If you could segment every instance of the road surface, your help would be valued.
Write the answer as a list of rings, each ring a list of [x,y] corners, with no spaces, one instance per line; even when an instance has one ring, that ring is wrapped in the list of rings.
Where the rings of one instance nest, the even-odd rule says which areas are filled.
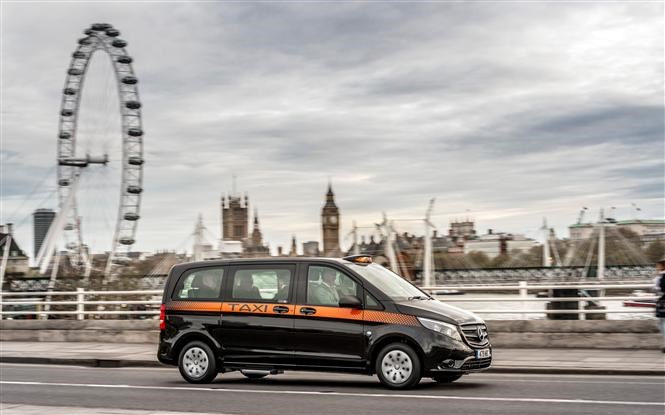
[[[12,404],[195,412],[233,414],[295,415],[300,414],[333,415],[359,413],[368,414],[497,414],[655,414],[662,415],[665,410],[665,378],[653,376],[594,376],[499,374],[476,374],[465,377],[455,383],[442,385],[425,378],[417,389],[406,391],[391,391],[381,387],[375,377],[351,375],[295,372],[272,376],[258,381],[251,381],[236,373],[221,375],[211,385],[191,385],[184,382],[175,368],[93,368],[69,366],[14,364],[0,364],[0,401],[5,404]]]

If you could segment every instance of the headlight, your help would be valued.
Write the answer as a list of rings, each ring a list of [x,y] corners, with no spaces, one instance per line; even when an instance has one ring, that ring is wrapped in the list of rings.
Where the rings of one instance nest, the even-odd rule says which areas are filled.
[[[431,330],[438,332],[458,341],[462,341],[461,337],[458,330],[456,326],[451,324],[435,320],[419,317],[417,317],[420,323],[425,327]]]

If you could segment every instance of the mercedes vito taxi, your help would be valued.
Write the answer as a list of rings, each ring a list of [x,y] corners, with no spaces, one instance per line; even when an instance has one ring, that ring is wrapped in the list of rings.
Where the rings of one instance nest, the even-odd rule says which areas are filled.
[[[440,382],[453,382],[468,373],[485,370],[491,366],[492,351],[485,323],[474,314],[440,302],[391,271],[375,263],[367,256],[352,256],[340,259],[322,258],[282,258],[221,260],[178,264],[171,269],[165,287],[160,316],[160,340],[158,355],[160,362],[176,366],[185,380],[192,383],[209,383],[220,373],[238,371],[250,378],[258,378],[288,370],[332,371],[375,375],[388,388],[403,389],[413,387],[425,376]]]

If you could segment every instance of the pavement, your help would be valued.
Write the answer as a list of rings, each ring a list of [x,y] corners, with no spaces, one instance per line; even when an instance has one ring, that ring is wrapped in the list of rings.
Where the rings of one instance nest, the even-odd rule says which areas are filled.
[[[658,350],[603,349],[506,349],[494,348],[493,366],[489,371],[495,373],[539,373],[644,375],[665,376],[665,354]],[[158,367],[163,366],[156,360],[156,344],[97,343],[79,342],[0,342],[0,362],[13,363],[27,363],[73,365],[99,367]]]
[[[442,413],[512,415],[517,413],[547,415],[622,415],[627,414],[662,415],[665,409],[665,378],[656,376],[527,374],[519,373],[484,373],[468,375],[453,383],[440,384],[424,378],[413,390],[396,391],[383,388],[375,376],[304,372],[288,372],[258,380],[250,380],[236,372],[219,375],[211,384],[194,385],[184,382],[175,368],[165,367],[161,368],[133,367],[113,368],[1,363],[0,368],[2,415],[70,414],[74,415],[111,414],[139,415],[170,414],[182,412],[229,414],[296,415],[383,414],[431,414]]]
[[[115,408],[111,408],[62,406],[33,405],[23,404],[8,404],[0,403],[0,414],[5,415],[41,415],[45,414],[54,415],[144,415],[191,415],[193,412],[178,412],[159,410],[134,410]],[[199,413],[196,415],[222,415],[218,413]]]

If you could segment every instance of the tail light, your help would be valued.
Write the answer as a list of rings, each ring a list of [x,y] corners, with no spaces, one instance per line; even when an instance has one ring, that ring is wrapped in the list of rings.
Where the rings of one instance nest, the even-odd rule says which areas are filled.
[[[165,308],[166,310],[165,304],[161,304],[160,308],[159,325],[160,330],[162,330],[162,331],[166,329],[165,316]]]

